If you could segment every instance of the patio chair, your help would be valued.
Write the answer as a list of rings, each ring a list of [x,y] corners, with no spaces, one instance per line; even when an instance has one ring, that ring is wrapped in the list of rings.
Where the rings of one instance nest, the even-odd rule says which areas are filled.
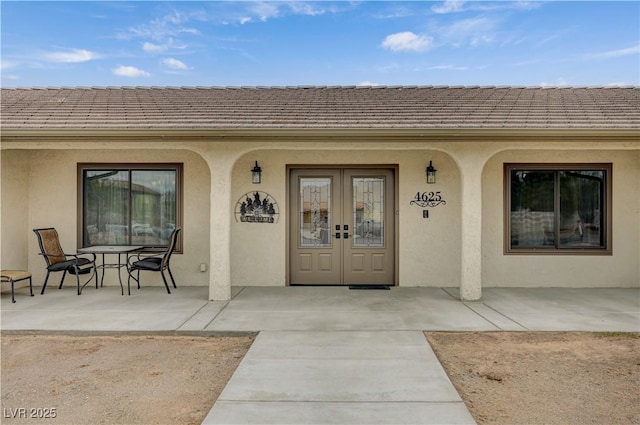
[[[169,243],[165,252],[161,253],[152,254],[141,252],[128,258],[128,262],[127,267],[129,275],[128,282],[128,291],[130,296],[130,282],[132,278],[137,282],[138,289],[140,289],[140,271],[147,271],[160,272],[165,286],[168,293],[171,294],[170,288],[164,273],[166,269],[174,288],[177,288],[175,281],[170,268],[170,258],[176,246],[178,235],[182,228],[177,227],[171,233],[169,239]]]
[[[74,254],[65,254],[60,244],[58,234],[55,228],[40,228],[33,230],[37,236],[40,249],[40,255],[43,256],[46,263],[47,272],[40,295],[44,294],[50,274],[54,272],[63,272],[59,287],[60,290],[63,285],[67,272],[76,276],[77,288],[78,295],[80,295],[84,287],[95,277],[96,283],[96,288],[98,288],[98,281],[96,263],[96,254],[86,254],[82,255]],[[81,285],[80,275],[93,274]]]

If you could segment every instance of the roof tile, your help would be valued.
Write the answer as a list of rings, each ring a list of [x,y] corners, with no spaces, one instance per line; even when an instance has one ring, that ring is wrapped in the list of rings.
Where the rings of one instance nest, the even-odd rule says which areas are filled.
[[[503,128],[640,128],[640,87],[598,88],[464,87],[401,86],[387,87],[326,87],[302,86],[298,87],[150,87],[2,88],[1,93],[1,127],[7,129],[29,128],[34,129],[105,129],[112,128],[157,129],[179,128],[192,129],[267,129],[290,128],[324,129],[339,128],[392,128],[396,129]]]

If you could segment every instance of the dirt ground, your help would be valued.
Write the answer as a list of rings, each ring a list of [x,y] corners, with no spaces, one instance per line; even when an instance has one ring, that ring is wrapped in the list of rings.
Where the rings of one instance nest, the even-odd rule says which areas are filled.
[[[36,334],[10,334],[1,336],[1,424],[172,424],[200,424],[252,343],[253,336],[224,337],[178,336],[75,336]],[[574,424],[623,425],[640,424],[640,334],[548,333],[436,333],[426,332],[426,336],[478,424],[525,425],[567,425]]]
[[[252,343],[254,336],[220,337],[178,336],[84,336],[43,335],[1,335],[1,424],[92,424],[120,424],[124,425],[141,424],[200,424],[209,411]]]
[[[478,424],[530,425],[534,424],[555,425],[584,425],[588,424],[609,425],[640,424],[640,334],[618,333],[427,333],[427,338],[464,401]]]

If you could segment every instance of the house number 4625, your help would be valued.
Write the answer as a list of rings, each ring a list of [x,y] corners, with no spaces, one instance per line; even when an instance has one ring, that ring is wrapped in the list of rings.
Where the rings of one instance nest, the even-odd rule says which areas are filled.
[[[435,192],[417,192],[414,198],[410,203],[410,205],[416,205],[420,207],[434,207],[441,204],[446,206],[446,201],[442,198],[440,190]]]

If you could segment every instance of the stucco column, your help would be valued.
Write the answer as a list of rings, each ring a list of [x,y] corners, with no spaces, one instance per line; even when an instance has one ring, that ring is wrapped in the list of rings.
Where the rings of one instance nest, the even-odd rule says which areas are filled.
[[[460,163],[462,188],[461,211],[461,229],[462,233],[461,254],[461,271],[460,294],[461,299],[469,301],[479,300],[482,295],[482,189],[482,171],[484,163],[482,159],[467,155]]]
[[[210,264],[209,287],[209,299],[213,301],[222,301],[231,299],[231,268],[230,264],[231,240],[231,216],[232,212],[231,197],[231,173],[235,159],[230,155],[214,151],[207,160],[211,168],[211,192],[210,201],[211,205],[210,230]]]

